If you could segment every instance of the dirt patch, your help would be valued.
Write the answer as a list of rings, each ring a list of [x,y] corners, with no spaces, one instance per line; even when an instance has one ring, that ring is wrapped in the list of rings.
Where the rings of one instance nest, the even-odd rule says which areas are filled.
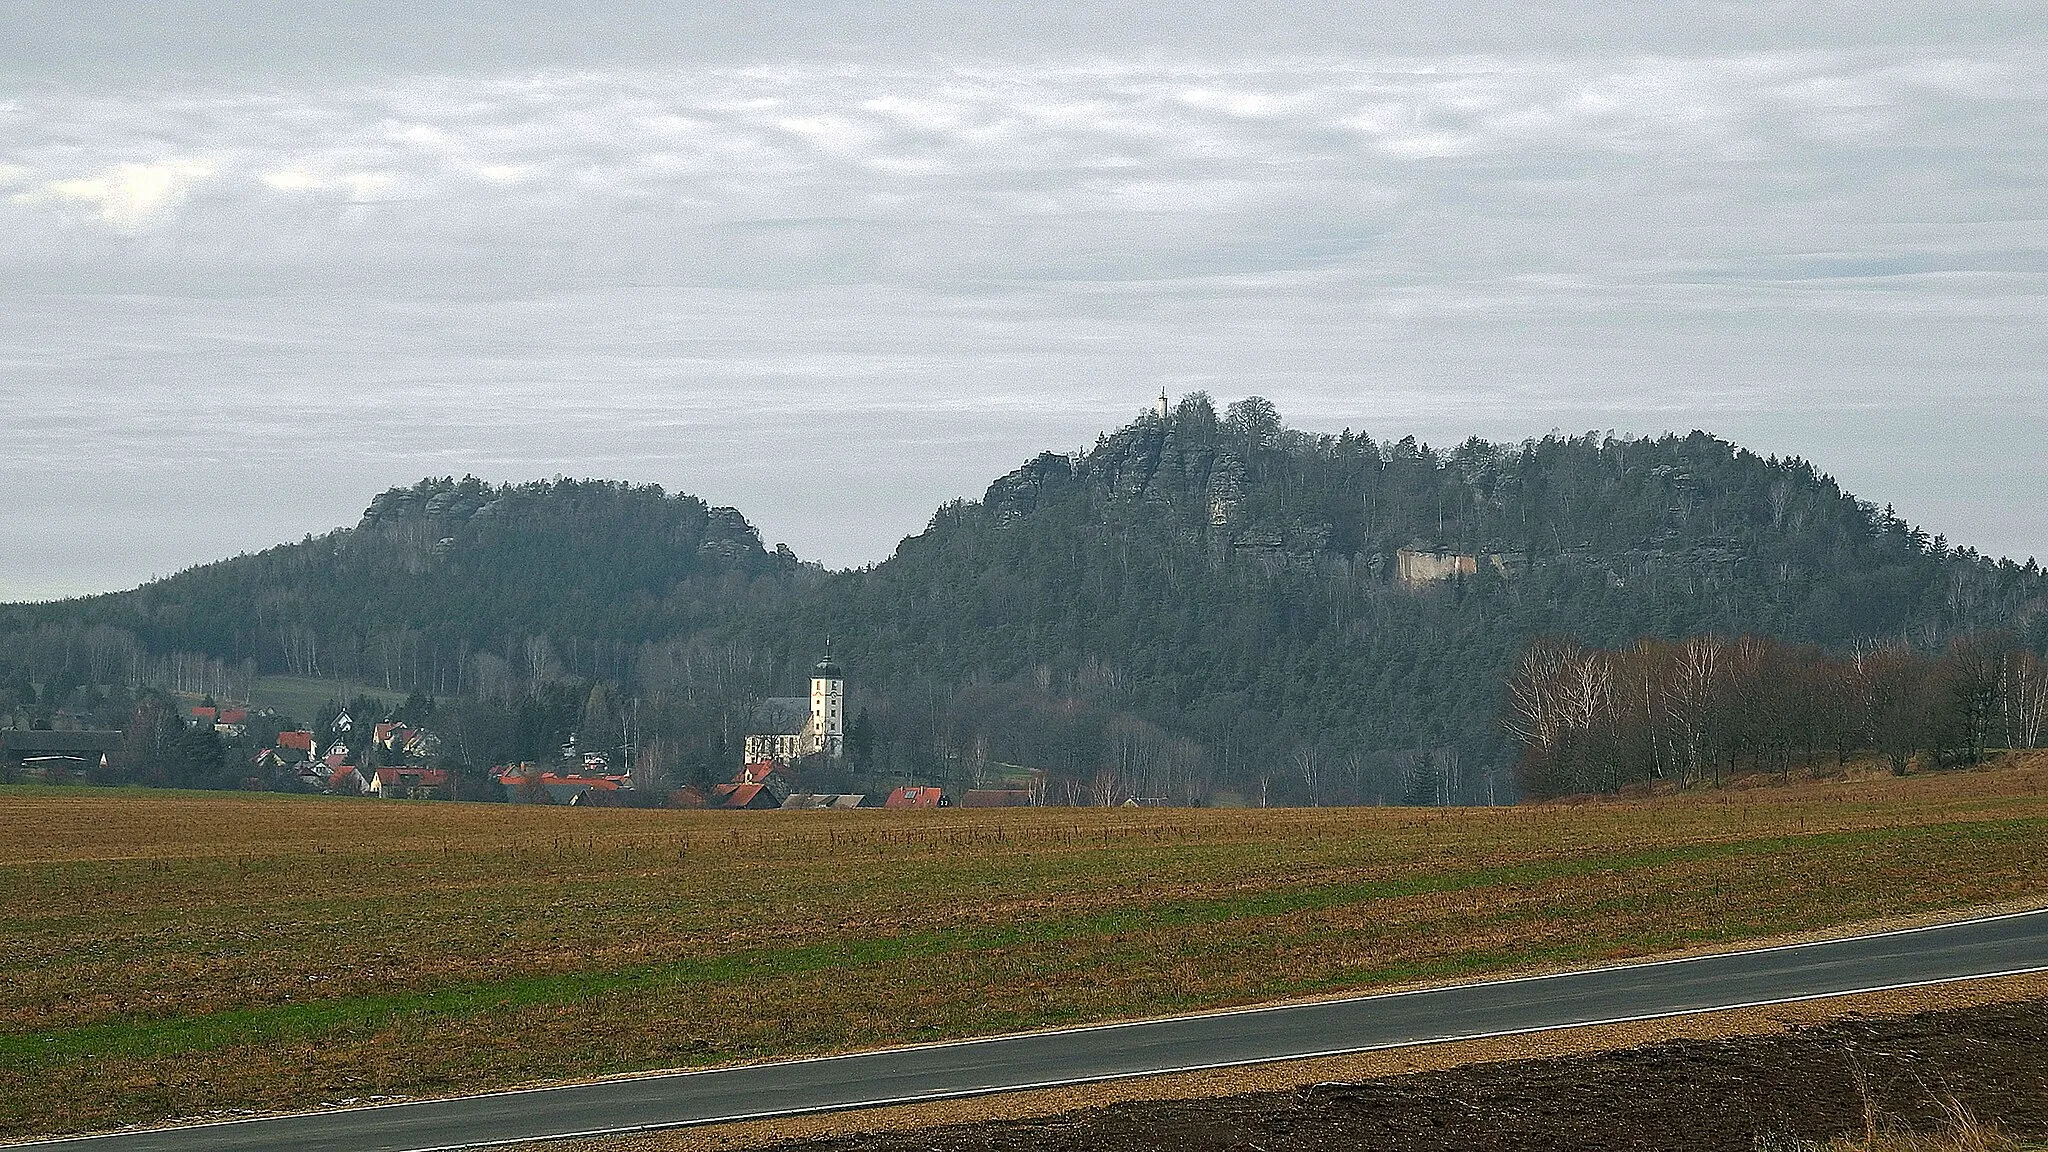
[[[1941,1123],[1944,1093],[2021,1137],[2048,1140],[2048,977],[2026,976],[1638,1023],[1114,1083],[1080,1088],[546,1145],[550,1152],[686,1152],[742,1148],[800,1152],[1121,1152],[1352,1148],[1405,1152],[1545,1152],[1552,1149],[1753,1149],[1762,1135],[1820,1139],[1863,1129],[1866,1103],[1897,1122],[1932,1127]]]
[[[1390,1152],[1545,1152],[1588,1149],[1752,1152],[1761,1137],[1782,1134],[1817,1140],[1863,1128],[1866,1103],[1908,1125],[1932,1128],[1945,1121],[1939,1097],[1947,1092],[2021,1138],[2048,1139],[2048,1002],[1905,1017],[1847,1019],[1771,1037],[1672,1041],[1589,1057],[1488,1064],[1363,1082],[1195,1101],[1122,1104],[1044,1119],[804,1141],[783,1147],[804,1152],[1021,1152],[1368,1148]]]

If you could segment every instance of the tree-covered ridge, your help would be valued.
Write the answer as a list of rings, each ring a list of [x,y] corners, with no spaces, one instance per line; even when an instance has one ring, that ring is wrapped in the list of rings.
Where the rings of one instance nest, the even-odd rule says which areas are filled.
[[[1838,646],[1898,637],[1926,647],[1989,626],[2030,627],[2034,645],[2044,640],[2040,570],[1953,550],[1849,495],[1803,460],[1768,460],[1701,433],[1650,440],[1559,436],[1512,446],[1472,440],[1445,454],[1408,438],[1388,445],[1354,433],[1315,435],[1283,428],[1269,404],[1250,400],[1221,417],[1198,395],[1164,418],[1148,415],[1073,457],[1045,454],[992,484],[982,501],[951,504],[875,572],[824,589],[816,624],[842,638],[850,660],[895,699],[952,700],[916,737],[957,753],[1093,773],[1106,758],[1131,775],[1125,791],[1151,792],[1218,784],[1308,799],[1480,798],[1514,756],[1499,730],[1503,680],[1528,641],[1550,633],[1615,645],[1642,635],[1765,634]],[[1402,554],[1471,556],[1471,572],[1440,580],[1402,580]],[[1135,752],[1104,732],[1134,719],[1152,727]],[[1194,741],[1196,754],[1165,754],[1173,737]]]
[[[225,692],[223,672],[317,674],[388,694],[461,698],[440,716],[476,764],[535,758],[592,723],[590,698],[647,775],[685,782],[724,778],[759,699],[799,691],[825,637],[850,674],[854,790],[896,780],[960,785],[1038,767],[1056,798],[1213,800],[1225,793],[1276,801],[1480,801],[1512,796],[1515,751],[1501,724],[1507,678],[1526,646],[1546,635],[1611,649],[1648,637],[1760,635],[1842,651],[1873,641],[1935,652],[1955,637],[2002,627],[2037,652],[2048,645],[2041,570],[1950,548],[1846,492],[1803,460],[1764,459],[1703,433],[1647,439],[1560,435],[1510,446],[1471,439],[1455,448],[1290,429],[1256,397],[1221,412],[1197,394],[1164,415],[1149,413],[1074,455],[1043,454],[992,483],[981,501],[954,501],[874,568],[832,573],[765,549],[739,513],[655,488],[587,480],[500,486],[443,477],[379,495],[356,527],[186,572],[128,593],[0,610],[0,706],[16,715],[103,703],[114,723],[123,685]]]
[[[793,555],[765,551],[756,531],[739,512],[659,488],[607,481],[565,480],[496,486],[444,477],[379,494],[355,527],[184,571],[129,592],[7,610],[14,629],[59,622],[110,627],[131,634],[146,653],[189,652],[297,675],[343,677],[443,695],[475,690],[473,658],[484,652],[522,673],[626,678],[636,645],[776,601],[799,570]]]
[[[991,486],[979,512],[981,523],[1003,528],[1061,502],[1085,501],[1083,520],[1130,530],[1163,529],[1182,545],[1199,544],[1215,556],[1248,556],[1300,567],[1361,566],[1380,580],[1391,579],[1399,550],[1440,550],[1501,559],[1481,569],[1511,576],[1572,568],[1592,572],[1618,594],[1603,598],[1625,628],[1684,624],[1641,614],[1679,589],[1707,602],[1690,623],[1708,627],[1759,614],[1764,626],[1806,639],[1837,642],[1888,635],[1918,625],[1967,630],[2007,621],[2042,589],[2037,568],[1996,562],[1913,529],[1890,512],[1856,500],[1802,459],[1766,459],[1701,432],[1652,440],[1554,436],[1511,446],[1472,439],[1444,454],[1410,438],[1382,445],[1364,434],[1313,435],[1283,428],[1262,402],[1236,406],[1226,421],[1198,396],[1165,420],[1147,418],[1103,438],[1093,451],[1074,459],[1046,454]],[[964,507],[940,522],[948,526],[972,519]]]

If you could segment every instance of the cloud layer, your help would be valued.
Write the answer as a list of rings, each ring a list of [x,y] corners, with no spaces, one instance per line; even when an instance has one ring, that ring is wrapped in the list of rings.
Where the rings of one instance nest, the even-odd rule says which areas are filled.
[[[2035,478],[2048,471],[2048,420],[2037,412],[2048,319],[2048,84],[2031,43],[1684,54],[1489,54],[1211,60],[1183,57],[522,70],[354,80],[179,81],[105,88],[47,76],[0,90],[0,482],[31,497],[0,513],[0,530],[37,546],[0,562],[0,597],[110,587],[217,554],[349,520],[376,486],[432,473],[629,475],[740,503],[778,539],[838,564],[878,559],[940,500],[978,487],[1026,452],[1083,441],[1163,389],[1272,394],[1297,423],[1453,438],[1596,427],[1647,432],[1706,425],[1772,451],[1801,453],[1949,535],[2001,553],[2048,553]],[[81,522],[128,534],[128,549],[79,544]]]

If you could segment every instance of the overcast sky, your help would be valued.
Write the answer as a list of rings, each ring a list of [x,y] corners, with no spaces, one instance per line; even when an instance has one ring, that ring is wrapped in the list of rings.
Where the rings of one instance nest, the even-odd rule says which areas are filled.
[[[1703,427],[1766,453],[1798,454],[1931,530],[1995,554],[2048,557],[2048,15],[2029,4],[1425,4],[1159,5],[1156,15],[1053,2],[999,17],[950,4],[789,4],[678,18],[667,3],[172,3],[0,0],[0,556],[0,600],[103,590],[354,521],[376,490],[436,473],[515,481],[561,474],[652,481],[742,508],[769,539],[836,566],[878,561],[932,512],[1041,450],[1079,448],[1165,390],[1271,396],[1293,425],[1446,442],[1595,429],[1649,434]]]

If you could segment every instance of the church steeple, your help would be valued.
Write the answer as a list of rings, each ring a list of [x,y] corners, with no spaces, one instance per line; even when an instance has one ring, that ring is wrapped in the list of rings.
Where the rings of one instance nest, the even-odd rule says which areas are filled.
[[[1170,410],[1170,404],[1165,387],[1162,385],[1162,390],[1157,402],[1156,411],[1159,418],[1163,421],[1168,417]]]
[[[811,734],[818,742],[817,750],[834,759],[843,756],[845,719],[844,712],[844,675],[830,653],[828,640],[825,654],[814,667],[811,682]]]

